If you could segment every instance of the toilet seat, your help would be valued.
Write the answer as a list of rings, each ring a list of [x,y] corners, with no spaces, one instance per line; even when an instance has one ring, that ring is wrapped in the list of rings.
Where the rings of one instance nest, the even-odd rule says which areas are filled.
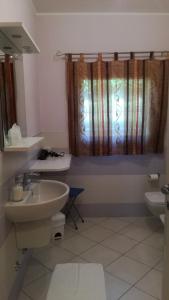
[[[165,205],[165,195],[160,192],[149,192],[145,193],[145,196],[148,203],[152,206],[157,206],[164,207]]]

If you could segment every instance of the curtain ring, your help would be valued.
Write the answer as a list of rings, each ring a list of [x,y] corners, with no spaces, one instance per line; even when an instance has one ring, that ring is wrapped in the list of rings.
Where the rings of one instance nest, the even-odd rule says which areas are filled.
[[[118,59],[118,53],[116,52],[114,52],[114,60],[117,61]]]
[[[79,60],[80,62],[84,62],[84,54],[82,53],[80,53],[80,57]]]
[[[98,53],[98,61],[102,61],[102,53]]]
[[[154,52],[150,52],[150,60],[154,59]]]
[[[135,59],[135,54],[132,52],[130,52],[130,58],[131,60]]]
[[[68,62],[72,62],[73,61],[72,56],[72,54],[67,54],[66,57]]]

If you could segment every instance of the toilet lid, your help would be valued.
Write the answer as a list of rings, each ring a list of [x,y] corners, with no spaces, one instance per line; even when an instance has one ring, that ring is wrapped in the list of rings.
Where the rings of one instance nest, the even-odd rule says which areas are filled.
[[[156,205],[165,205],[165,195],[160,192],[148,192],[146,193],[145,194],[145,195],[148,201],[151,202],[152,206],[153,204]]]

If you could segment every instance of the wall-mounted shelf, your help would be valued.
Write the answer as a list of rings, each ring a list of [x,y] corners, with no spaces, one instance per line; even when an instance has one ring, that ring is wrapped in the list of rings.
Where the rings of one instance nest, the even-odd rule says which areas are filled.
[[[62,157],[53,158],[49,158],[46,160],[35,160],[31,167],[30,168],[31,171],[46,172],[60,172],[65,171],[70,169],[71,161],[71,154],[66,154]]]
[[[4,52],[2,53],[11,54],[22,54],[26,53],[28,54],[35,53],[39,53],[40,51],[38,47],[23,24],[24,23],[18,22],[10,22],[6,23],[0,22],[0,49]]]
[[[24,137],[26,138],[22,138],[22,144],[14,146],[6,146],[4,150],[6,152],[21,152],[30,151],[30,150],[44,139],[43,137]]]

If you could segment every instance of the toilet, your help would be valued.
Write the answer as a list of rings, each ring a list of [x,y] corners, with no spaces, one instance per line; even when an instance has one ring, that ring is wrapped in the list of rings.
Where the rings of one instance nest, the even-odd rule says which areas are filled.
[[[146,192],[145,195],[145,201],[148,208],[151,213],[155,216],[161,217],[159,216],[163,214],[164,214],[165,208],[165,195],[163,194],[159,191],[160,192]]]

